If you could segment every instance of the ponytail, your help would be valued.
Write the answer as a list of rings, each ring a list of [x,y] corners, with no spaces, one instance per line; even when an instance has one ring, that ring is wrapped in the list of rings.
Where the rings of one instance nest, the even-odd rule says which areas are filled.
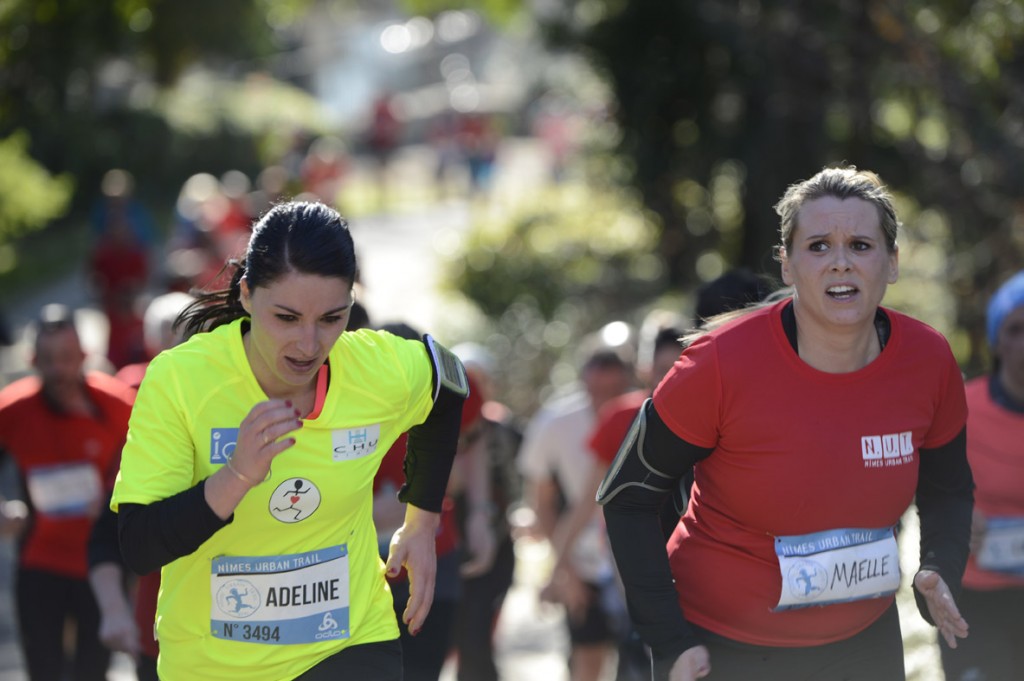
[[[248,315],[241,303],[241,281],[247,272],[244,262],[230,258],[218,274],[217,279],[232,267],[234,270],[228,288],[205,292],[196,290],[192,292],[196,299],[179,314],[172,327],[175,332],[182,328],[184,338],[194,334],[211,330],[240,318]]]

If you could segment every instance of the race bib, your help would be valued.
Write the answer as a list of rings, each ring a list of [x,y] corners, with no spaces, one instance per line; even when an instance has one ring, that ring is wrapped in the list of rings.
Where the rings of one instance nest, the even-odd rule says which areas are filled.
[[[36,511],[45,515],[71,517],[89,515],[91,511],[98,508],[102,486],[100,475],[93,465],[86,463],[31,468],[28,472],[26,484],[28,495]]]
[[[212,562],[211,583],[211,633],[216,638],[263,644],[301,644],[349,637],[349,575],[347,545],[340,545],[307,553],[273,556],[219,557]]]
[[[977,566],[989,571],[1006,573],[1018,576],[1024,576],[1024,517],[993,517],[988,519],[987,526],[980,551],[976,557]]]
[[[781,588],[780,600],[774,611],[846,602],[887,596],[896,592],[900,583],[899,555],[894,531],[891,527],[879,529],[838,529],[803,535],[775,537],[775,547],[780,566]]]

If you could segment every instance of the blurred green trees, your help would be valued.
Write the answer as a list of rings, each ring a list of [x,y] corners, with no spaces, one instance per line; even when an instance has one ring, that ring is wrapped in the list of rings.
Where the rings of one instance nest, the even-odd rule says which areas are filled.
[[[475,333],[497,359],[496,375],[502,386],[502,397],[517,414],[532,414],[552,389],[575,381],[581,338],[613,318],[635,324],[641,315],[638,301],[656,300],[664,291],[666,283],[660,259],[656,256],[657,230],[655,217],[623,188],[606,187],[604,192],[575,185],[552,189],[499,215],[479,220],[448,267],[449,283],[481,311],[485,319]]]
[[[686,289],[737,264],[772,273],[771,251],[777,240],[777,220],[772,207],[789,183],[806,178],[826,164],[848,163],[877,171],[929,223],[907,228],[949,243],[938,275],[956,298],[957,351],[969,372],[981,368],[986,351],[982,333],[984,302],[1001,280],[1024,265],[1024,58],[1024,3],[1020,0],[930,0],[842,2],[807,0],[691,0],[571,0],[537,4],[549,43],[557,49],[585,55],[613,92],[610,112],[620,131],[616,148],[630,184],[661,223],[658,246],[671,287]]]
[[[454,280],[459,290],[469,293],[485,315],[496,318],[526,293],[544,318],[550,320],[567,300],[601,300],[601,312],[620,313],[634,305],[636,300],[650,297],[663,290],[664,283],[659,260],[653,253],[656,243],[656,229],[650,217],[635,200],[630,201],[624,191],[592,192],[576,189],[546,194],[533,205],[521,206],[509,218],[479,223],[466,246],[467,258],[455,263]]]
[[[0,207],[0,247],[18,237],[44,226],[51,220],[62,215],[68,205],[74,183],[68,175],[53,176],[27,155],[28,139],[24,132],[17,132],[4,139],[0,139]],[[0,272],[5,270],[0,257]]]
[[[252,90],[235,87],[207,88],[205,101],[192,112],[193,119],[206,115],[206,126],[183,126],[168,113],[179,94],[190,106],[189,93],[180,91],[181,76],[194,66],[216,66],[218,71],[242,63],[241,75],[257,60],[282,47],[275,43],[275,28],[310,4],[310,0],[236,0],[159,2],[155,0],[9,0],[0,5],[0,138],[22,129],[29,136],[29,154],[51,172],[68,173],[78,180],[72,206],[82,209],[97,188],[100,175],[111,167],[124,167],[136,174],[141,192],[159,189],[173,195],[186,175],[199,169],[216,172],[240,165],[251,171],[259,162],[250,112],[266,99],[243,106],[231,101]],[[298,89],[283,88],[289,102],[299,98]],[[314,108],[305,95],[300,114]],[[200,165],[215,158],[215,165]]]
[[[0,4],[0,171],[4,179],[0,202],[0,283],[5,289],[31,284],[30,263],[22,252],[29,248],[49,252],[42,243],[20,239],[30,231],[52,225],[63,230],[61,239],[85,243],[84,217],[98,193],[101,175],[113,167],[126,169],[135,176],[137,192],[163,215],[185,178],[199,171],[218,173],[237,168],[253,175],[290,145],[297,128],[317,132],[324,127],[318,104],[307,92],[260,74],[267,56],[282,49],[277,32],[310,5],[312,0],[219,0],[213,3],[196,0],[8,0]],[[81,249],[64,248],[62,260],[80,256]],[[73,224],[54,224],[70,216]]]
[[[828,164],[846,162],[878,171],[908,205],[908,242],[944,244],[943,250],[927,249],[928,275],[956,296],[954,343],[969,373],[981,367],[985,358],[982,317],[987,296],[1009,273],[1024,266],[1024,60],[1019,52],[1024,28],[1024,0],[930,0],[839,2],[808,0],[559,0],[402,0],[411,11],[433,12],[454,7],[479,9],[509,26],[516,9],[534,11],[553,49],[586,56],[611,93],[608,113],[616,128],[617,172],[635,192],[656,230],[652,250],[668,287],[684,291],[736,264],[774,273],[770,255],[777,234],[772,206],[788,184]],[[8,0],[0,5],[0,140],[24,130],[27,153],[52,175],[69,174],[78,180],[71,205],[82,209],[106,169],[117,164],[169,191],[194,170],[252,169],[285,132],[284,118],[253,118],[252,111],[274,112],[265,102],[278,100],[315,125],[316,110],[295,90],[253,80],[198,81],[181,78],[194,64],[209,64],[237,76],[282,46],[281,31],[316,0],[178,0]],[[554,268],[541,252],[533,266],[546,277],[567,275],[573,268]],[[896,300],[911,302],[914,296],[897,290]],[[236,104],[251,96],[258,106]]]

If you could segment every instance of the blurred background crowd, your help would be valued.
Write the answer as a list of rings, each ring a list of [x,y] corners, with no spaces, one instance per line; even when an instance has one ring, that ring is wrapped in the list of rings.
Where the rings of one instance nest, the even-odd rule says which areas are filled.
[[[31,373],[25,326],[47,302],[75,308],[90,368],[112,373],[151,357],[143,334],[146,305],[160,294],[216,284],[224,261],[242,252],[253,220],[280,198],[302,197],[331,204],[349,219],[361,260],[357,297],[371,326],[403,322],[458,347],[486,387],[483,415],[514,432],[511,461],[498,458],[494,474],[516,572],[497,630],[501,678],[567,677],[572,644],[560,627],[564,601],[548,581],[554,559],[535,504],[523,503],[531,466],[515,462],[519,439],[550,400],[586,387],[594,347],[610,348],[634,373],[653,338],[650,321],[665,312],[683,330],[693,326],[701,288],[730,271],[758,276],[758,298],[774,288],[777,221],[771,207],[788,184],[830,163],[846,162],[877,171],[895,192],[905,227],[900,238],[901,277],[884,302],[934,325],[949,339],[966,377],[980,375],[992,360],[985,332],[985,301],[1010,274],[1024,268],[1024,59],[1024,0],[813,2],[612,0],[226,0],[207,2],[13,0],[0,4],[0,326],[0,384]],[[909,679],[939,678],[934,634],[923,625],[905,630]],[[0,647],[0,678],[21,679],[16,646]],[[598,401],[645,386],[652,378],[630,373]],[[628,663],[597,673],[627,679]],[[7,641],[17,639],[17,626],[0,624]],[[626,634],[619,657],[632,655]]]

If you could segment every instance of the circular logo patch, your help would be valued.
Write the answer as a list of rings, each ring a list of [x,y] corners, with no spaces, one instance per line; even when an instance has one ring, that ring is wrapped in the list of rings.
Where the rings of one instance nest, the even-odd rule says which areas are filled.
[[[818,562],[804,558],[795,563],[790,569],[787,576],[788,585],[790,592],[794,597],[804,600],[810,601],[814,600],[823,594],[827,586],[828,577],[826,569]]]
[[[260,593],[252,583],[243,579],[231,579],[219,588],[216,599],[218,608],[230,616],[238,618],[245,618],[250,616],[258,610],[262,603]]]
[[[289,478],[279,485],[271,496],[269,503],[269,510],[272,516],[283,523],[294,523],[304,520],[312,515],[320,505],[321,497],[319,490],[312,482],[304,478]]]

